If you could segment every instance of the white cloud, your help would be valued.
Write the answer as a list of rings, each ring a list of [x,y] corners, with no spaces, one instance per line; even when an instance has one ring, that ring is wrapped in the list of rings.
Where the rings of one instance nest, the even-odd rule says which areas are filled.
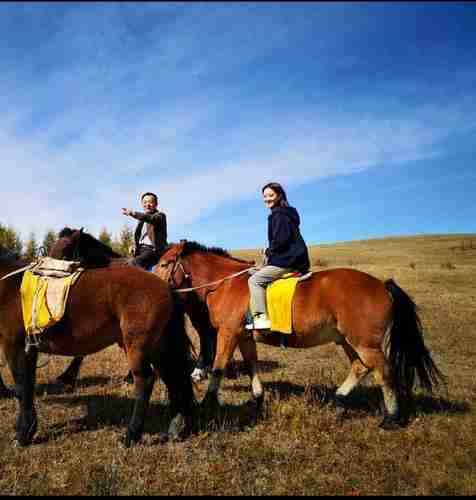
[[[342,44],[369,26],[371,15],[358,16],[358,30],[352,23],[335,33],[329,20],[348,11],[343,7],[320,8],[320,15],[288,16],[278,4],[270,15],[264,16],[265,6],[242,7],[261,15],[237,17],[232,7],[210,4],[205,15],[198,7],[145,4],[142,18],[127,18],[127,8],[118,4],[81,11],[73,8],[65,12],[57,29],[36,52],[26,53],[24,66],[10,66],[0,88],[0,148],[1,153],[0,222],[15,226],[25,236],[34,229],[40,235],[49,227],[58,229],[65,225],[84,226],[97,233],[104,225],[115,232],[129,220],[120,216],[120,206],[138,207],[138,193],[148,190],[158,191],[161,204],[175,225],[190,225],[225,203],[258,197],[261,185],[275,179],[291,187],[322,178],[357,172],[373,166],[428,158],[444,150],[443,142],[455,132],[472,130],[476,125],[474,93],[460,93],[445,103],[431,99],[431,88],[420,83],[411,88],[419,97],[420,106],[386,109],[389,89],[398,90],[399,82],[414,83],[406,77],[380,83],[378,95],[350,111],[338,111],[343,106],[335,101],[294,108],[279,105],[259,107],[264,94],[255,93],[250,67],[258,76],[268,57],[284,57],[284,49],[300,47],[306,33],[319,29],[320,36],[314,47],[317,71],[325,75],[325,68],[350,68],[359,61],[359,54],[331,48],[338,42]],[[164,14],[143,33],[129,29],[128,23],[143,21],[151,12]],[[46,61],[48,70],[35,74],[34,65]]]

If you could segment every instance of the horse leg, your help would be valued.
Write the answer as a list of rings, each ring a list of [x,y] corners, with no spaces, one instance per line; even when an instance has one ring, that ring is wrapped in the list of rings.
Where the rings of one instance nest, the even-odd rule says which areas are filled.
[[[83,355],[82,356],[75,357],[67,368],[56,380],[56,384],[59,384],[65,387],[68,392],[72,392],[74,389],[77,379],[78,379],[80,367],[84,359]]]
[[[216,337],[215,332],[209,329],[204,330],[202,329],[197,329],[200,341],[200,351],[196,366],[191,375],[192,379],[197,382],[203,381],[208,378],[208,374],[213,364],[214,355],[216,350]]]
[[[375,381],[380,387],[382,391],[385,413],[383,421],[379,425],[382,429],[389,430],[395,429],[402,426],[399,404],[396,392],[394,389],[391,376],[391,368],[385,357],[383,352],[379,349],[360,349],[359,353],[363,361],[373,372]]]
[[[193,327],[199,336],[200,349],[196,365],[191,375],[192,379],[196,382],[200,382],[208,378],[208,373],[213,365],[216,349],[216,331],[210,323],[209,315],[207,307],[191,298],[190,307],[188,316]]]
[[[5,353],[9,365],[16,385],[16,390],[19,400],[19,413],[16,423],[16,441],[21,446],[26,446],[30,444],[37,430],[37,419],[34,404],[34,393],[36,377],[36,369],[38,354],[37,348],[33,347],[26,354],[23,346],[15,346],[11,351]]]
[[[0,374],[0,399],[11,398],[14,396],[14,391],[11,390],[7,388],[3,381],[3,380]]]
[[[201,406],[211,409],[215,409],[220,406],[218,398],[218,394],[221,381],[223,377],[225,368],[230,360],[238,343],[238,336],[232,329],[222,329],[224,328],[218,330],[217,337],[217,352],[215,358],[211,375],[206,394],[202,401]],[[239,335],[243,335],[240,331]]]
[[[145,418],[149,405],[151,395],[155,381],[155,375],[149,363],[143,350],[135,349],[131,347],[127,351],[128,362],[134,380],[135,390],[135,401],[132,416],[125,436],[123,440],[124,445],[128,447],[138,442],[141,438],[143,433]]]
[[[256,344],[253,338],[247,335],[239,339],[239,348],[249,374],[251,380],[252,394],[259,411],[262,407],[264,398],[264,388],[258,375],[257,362],[258,361]]]
[[[351,345],[346,342],[343,342],[342,347],[350,362],[351,366],[349,373],[346,379],[337,389],[334,398],[334,403],[339,413],[340,418],[344,416],[346,410],[345,399],[351,392],[368,374],[370,370],[362,361],[357,353]]]

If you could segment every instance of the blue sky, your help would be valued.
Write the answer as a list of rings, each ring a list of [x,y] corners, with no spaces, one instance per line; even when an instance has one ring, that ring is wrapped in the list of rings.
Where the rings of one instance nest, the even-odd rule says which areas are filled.
[[[232,249],[266,247],[267,212],[261,200],[261,186],[270,181],[281,182],[302,218],[302,232],[309,245],[390,236],[441,233],[476,233],[476,3],[362,3],[320,2],[258,3],[25,3],[0,3],[0,201],[0,223],[16,228],[25,240],[33,230],[40,240],[48,228],[79,227],[97,235],[104,226],[116,236],[126,223],[133,229],[134,221],[121,215],[120,207],[139,209],[139,192],[154,190],[168,218],[170,242],[185,238]]]

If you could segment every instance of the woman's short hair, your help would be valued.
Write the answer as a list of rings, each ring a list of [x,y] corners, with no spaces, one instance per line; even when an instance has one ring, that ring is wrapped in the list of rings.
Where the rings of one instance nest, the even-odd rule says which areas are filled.
[[[158,198],[156,194],[152,192],[145,192],[147,193],[143,193],[140,197],[140,199],[141,203],[146,196],[151,196],[155,199],[155,203],[158,204]]]
[[[282,207],[286,207],[289,206],[286,193],[283,187],[279,183],[275,182],[270,182],[265,185],[262,189],[262,193],[268,188],[272,190],[277,194],[279,195],[278,205]]]

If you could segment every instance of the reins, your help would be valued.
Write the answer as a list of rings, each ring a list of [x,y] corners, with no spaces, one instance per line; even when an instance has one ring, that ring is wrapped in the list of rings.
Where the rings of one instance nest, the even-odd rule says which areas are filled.
[[[16,270],[0,278],[0,281],[8,278],[17,274],[19,274],[33,267],[38,262],[34,262],[32,263],[31,263],[26,266]]]
[[[173,290],[173,292],[178,293],[183,293],[192,291],[213,286],[217,284],[220,284],[225,281],[228,280],[232,279],[238,276],[246,273],[251,270],[256,268],[257,267],[253,266],[243,270],[215,281],[194,287]]]

